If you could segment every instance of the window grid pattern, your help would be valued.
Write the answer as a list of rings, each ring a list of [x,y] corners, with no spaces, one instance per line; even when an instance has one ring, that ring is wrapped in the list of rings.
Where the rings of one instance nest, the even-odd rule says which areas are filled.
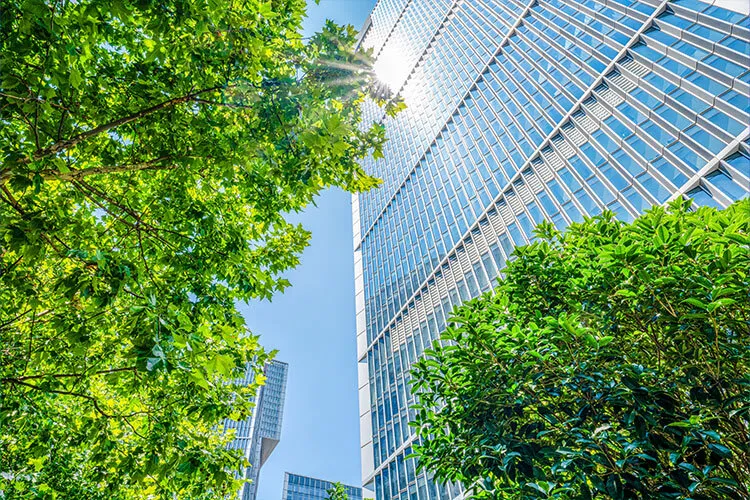
[[[533,227],[545,218],[560,228],[610,209],[622,220],[631,220],[646,209],[684,192],[695,204],[722,207],[750,195],[750,72],[748,65],[750,34],[747,17],[694,0],[666,1],[651,25],[643,27],[658,6],[655,2],[541,0],[529,9],[500,49],[493,52],[481,72],[444,123],[439,113],[423,114],[425,121],[436,120],[445,125],[426,125],[433,137],[419,156],[408,156],[405,148],[395,143],[378,168],[393,176],[380,191],[359,196],[358,204],[367,344],[362,355],[367,365],[374,472],[367,480],[373,479],[378,499],[452,499],[461,495],[460,485],[437,485],[423,473],[417,474],[408,456],[415,438],[408,422],[412,419],[408,369],[446,326],[446,319],[455,306],[486,291],[510,258],[513,246],[533,241]],[[412,131],[396,118],[391,142],[408,141]],[[627,45],[628,50],[605,75],[605,69]],[[404,88],[420,85],[414,77]]]
[[[379,65],[397,60],[399,64],[388,68],[391,75],[392,85],[397,86],[406,79],[408,74],[423,54],[428,44],[455,2],[455,0],[434,0],[430,2],[411,1],[403,11],[399,21],[390,34],[386,45],[376,54],[377,60],[374,69],[378,71]],[[362,45],[369,47],[367,38]]]
[[[583,55],[566,57],[567,49],[556,50],[538,35],[549,27],[536,28],[549,4],[537,4],[486,70],[418,163],[363,240],[364,259],[382,276],[365,283],[369,299],[366,304],[370,335],[382,330],[387,315],[374,315],[371,311],[387,309],[391,318],[434,266],[457,241],[504,184],[528,159],[544,138],[571,108],[604,65],[593,67]],[[404,164],[404,140],[394,136],[389,143],[394,150],[386,152],[386,158],[395,160],[380,163],[390,169],[395,163]],[[575,39],[582,39],[590,51],[598,50],[605,46],[572,29],[563,42],[558,40],[558,47]],[[440,192],[438,197],[427,195],[424,190],[433,191],[430,181],[440,177],[436,171],[458,171],[460,179],[453,175],[452,184],[444,180],[435,187]],[[403,204],[420,207],[421,230],[413,231],[415,221],[401,217]],[[376,249],[395,247],[398,255],[381,266],[372,254]],[[417,122],[396,130],[412,139],[419,127]],[[404,253],[416,246],[422,250],[419,258]],[[566,71],[577,83],[556,69],[557,63],[567,67]],[[472,185],[467,185],[465,172],[473,169]],[[475,193],[468,212],[466,191]],[[613,39],[609,42],[618,50],[623,46]],[[360,210],[361,225],[367,227],[366,219]],[[374,277],[372,270],[366,269],[365,277]],[[382,188],[371,196],[387,192],[387,188]],[[588,16],[582,19],[593,23],[595,18]],[[424,127],[423,135],[433,135]],[[428,235],[416,241],[415,235]],[[378,290],[373,290],[373,282],[378,283]],[[361,197],[365,203],[371,194]],[[433,222],[427,233],[428,220]],[[546,40],[557,40],[551,34]],[[571,22],[577,18],[567,16]],[[389,172],[392,176],[398,167]],[[416,114],[425,115],[417,109]]]
[[[366,35],[363,44],[365,47],[372,48],[376,54],[381,50],[389,35],[404,9],[412,0],[378,0],[370,16],[372,22],[371,26]]]
[[[395,118],[383,118],[383,113],[370,104],[366,109],[364,123],[383,120],[386,125],[389,139],[384,148],[384,156],[393,159],[385,170],[379,161],[366,160],[364,165],[366,169],[384,180],[382,187],[364,197],[361,216],[363,229],[372,224],[380,208],[385,206],[388,200],[426,149],[461,101],[474,79],[497,49],[498,36],[504,36],[510,29],[512,22],[524,12],[525,4],[518,0],[509,0],[503,3],[492,0],[475,2],[460,1],[456,4],[403,86],[400,93],[409,107]]]
[[[450,103],[443,111],[452,112],[465,92],[460,87],[473,80],[472,74],[477,74],[476,67],[477,51],[482,51],[490,55],[494,54],[501,38],[488,39],[478,34],[488,32],[480,26],[488,22],[496,26],[502,26],[505,33],[513,24],[513,17],[517,18],[523,14],[525,5],[504,1],[502,10],[499,3],[487,2],[459,2],[450,21],[443,27],[420,64],[411,75],[401,94],[412,109],[415,120],[410,119],[409,109],[394,119],[386,119],[389,133],[393,132],[391,146],[397,150],[392,157],[405,159],[381,171],[382,165],[376,162],[367,165],[369,169],[384,180],[384,187],[363,200],[362,225],[367,229],[392,196],[395,189],[403,179],[405,172],[412,168],[417,158],[412,158],[411,154],[421,155],[428,144],[414,141],[417,146],[414,152],[399,146],[405,140],[410,143],[410,133],[404,138],[401,133],[444,123],[447,118],[439,113],[424,113],[423,105],[439,109],[435,104],[441,101]],[[566,15],[554,6],[558,3],[531,4],[530,14],[542,15],[564,25],[569,32],[576,32],[578,26],[588,23],[591,30],[602,29],[606,33],[611,31],[621,47],[645,20],[644,14],[616,2],[603,0],[600,4],[589,2],[612,17],[600,16],[606,19],[609,25],[603,25],[592,15],[581,13]],[[413,87],[423,86],[426,81],[420,70],[422,64],[441,60],[459,52],[459,57],[451,59],[436,73],[431,75],[439,91],[413,96],[408,91]],[[470,22],[454,22],[461,14],[471,10],[468,6],[476,4],[492,7],[493,17],[485,17],[487,9],[479,16],[477,11],[471,13]],[[553,74],[566,73],[571,64],[566,60]],[[615,55],[608,46],[595,44],[611,59]],[[635,2],[636,6],[645,5],[639,10],[654,9],[646,4]],[[426,134],[427,140],[434,137],[437,130]],[[468,48],[474,48],[474,58]],[[439,88],[447,83],[447,89]],[[463,36],[452,36],[456,32]],[[573,47],[568,40],[567,47]],[[612,7],[604,7],[608,2]],[[438,47],[444,47],[442,53]],[[486,57],[478,59],[486,61]],[[588,40],[582,33],[583,39]]]

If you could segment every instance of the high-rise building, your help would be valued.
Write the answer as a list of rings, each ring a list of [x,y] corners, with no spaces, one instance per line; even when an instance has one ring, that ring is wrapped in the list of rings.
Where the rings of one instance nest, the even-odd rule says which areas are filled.
[[[406,457],[416,437],[407,423],[412,417],[408,369],[446,325],[446,317],[454,306],[487,290],[510,256],[514,246],[530,242],[534,225],[546,218],[560,228],[607,209],[628,221],[649,207],[680,196],[692,198],[695,204],[723,207],[750,193],[750,115],[749,26],[747,0],[501,0],[378,0],[364,28],[360,46],[374,50],[376,74],[406,101],[407,110],[390,119],[372,102],[363,107],[365,120],[385,123],[388,137],[383,160],[365,162],[366,170],[384,180],[381,188],[354,197],[353,204],[362,471],[364,485],[375,489],[378,500],[455,498],[461,495],[460,485],[437,486]]]
[[[225,425],[226,430],[235,429],[235,436],[233,441],[229,444],[229,448],[242,450],[250,465],[246,470],[244,477],[251,481],[244,485],[238,495],[238,500],[255,500],[256,496],[260,470],[280,440],[288,364],[280,361],[272,360],[264,366],[265,384],[258,391],[255,397],[256,405],[251,415],[247,419],[240,421],[226,420]],[[248,385],[254,382],[255,372],[248,367],[245,378],[241,383]]]
[[[293,474],[286,472],[285,474],[282,500],[324,500],[329,498],[328,492],[334,485],[332,482],[315,478]],[[349,500],[363,500],[362,488],[358,487],[343,485]]]

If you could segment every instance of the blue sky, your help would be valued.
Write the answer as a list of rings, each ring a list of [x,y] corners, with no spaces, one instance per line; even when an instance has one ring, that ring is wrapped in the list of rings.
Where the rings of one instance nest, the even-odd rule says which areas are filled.
[[[279,349],[277,359],[290,363],[281,441],[261,471],[257,500],[280,500],[285,471],[356,485],[360,484],[360,468],[354,307],[352,231],[350,195],[340,190],[328,190],[316,200],[317,205],[292,218],[312,232],[311,244],[302,255],[300,267],[286,275],[293,285],[282,295],[277,295],[272,302],[260,302],[241,307],[250,328],[261,337],[262,344],[269,349]],[[305,36],[313,34],[328,17],[341,24],[351,24],[359,30],[376,0],[321,0],[320,5],[309,2]]]

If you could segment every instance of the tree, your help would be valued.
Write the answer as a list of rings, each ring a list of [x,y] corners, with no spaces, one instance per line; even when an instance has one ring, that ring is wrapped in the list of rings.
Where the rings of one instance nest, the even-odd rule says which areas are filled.
[[[369,153],[379,153],[384,137],[383,127],[361,125],[357,107],[370,80],[368,54],[354,51],[355,30],[328,23],[321,33],[304,42],[299,35],[305,0],[116,0],[111,2],[55,0],[0,0],[0,413],[0,498],[230,498],[236,494],[235,472],[243,470],[243,459],[226,449],[220,422],[226,417],[243,418],[250,410],[248,400],[262,380],[261,366],[269,358],[234,307],[237,301],[269,298],[289,284],[279,274],[295,265],[310,236],[302,227],[288,223],[283,215],[300,210],[328,185],[358,192],[378,185],[357,163]],[[244,389],[231,382],[243,373],[247,362],[255,369],[256,383]]]
[[[474,491],[474,498],[750,498],[750,282],[750,200],[741,201],[723,211],[704,207],[692,212],[687,201],[677,200],[666,207],[654,207],[628,226],[608,212],[558,232],[549,222],[538,226],[536,242],[518,249],[495,290],[458,308],[442,338],[414,367],[414,390],[419,394],[414,425],[423,443],[415,448],[420,467],[431,469],[440,480],[460,481]]]
[[[327,490],[328,500],[348,500],[348,496],[345,488],[341,483],[335,482],[337,483],[333,483],[332,487]]]

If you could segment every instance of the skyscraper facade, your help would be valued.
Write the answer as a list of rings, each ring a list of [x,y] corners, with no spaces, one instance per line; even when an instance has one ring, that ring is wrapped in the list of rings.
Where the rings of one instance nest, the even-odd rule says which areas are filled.
[[[255,500],[260,471],[262,467],[280,440],[288,364],[280,361],[272,360],[264,366],[264,374],[267,382],[258,391],[255,397],[256,405],[252,413],[247,419],[240,421],[226,420],[225,425],[226,430],[235,429],[235,436],[233,441],[229,444],[229,448],[242,450],[250,465],[246,470],[244,477],[251,481],[244,485],[238,495],[239,500]],[[242,383],[249,385],[254,381],[255,373],[249,367]]]
[[[361,47],[374,50],[376,74],[407,103],[407,110],[390,119],[374,103],[363,106],[365,120],[385,123],[388,137],[383,160],[366,162],[365,169],[384,180],[381,188],[353,198],[355,274],[363,484],[375,489],[378,500],[456,498],[462,494],[460,485],[436,485],[407,458],[416,437],[407,423],[413,418],[408,368],[442,331],[452,307],[489,289],[516,246],[531,242],[534,225],[547,218],[560,228],[608,209],[627,222],[649,207],[680,196],[692,198],[695,204],[723,207],[750,194],[750,90],[748,1],[717,0],[713,4],[694,0],[378,0],[362,32]]]
[[[334,486],[333,482],[285,472],[284,485],[282,495],[282,500],[324,500],[329,498],[328,491]],[[343,485],[349,500],[362,500],[362,488],[358,487]]]

